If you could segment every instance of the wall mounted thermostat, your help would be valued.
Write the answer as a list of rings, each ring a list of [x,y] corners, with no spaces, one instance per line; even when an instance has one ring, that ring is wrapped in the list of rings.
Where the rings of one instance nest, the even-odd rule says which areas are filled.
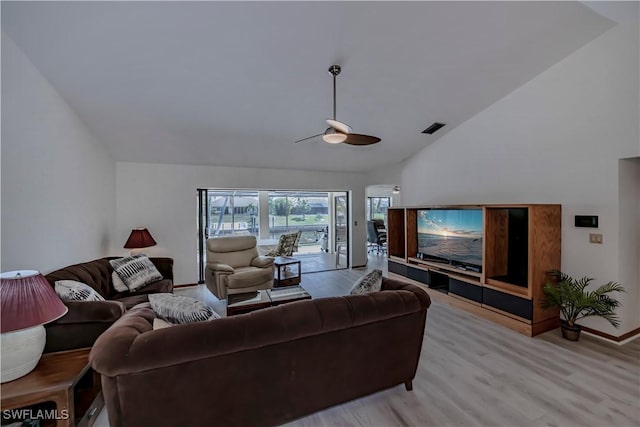
[[[576,215],[575,218],[575,227],[577,227],[598,228],[598,216],[594,216],[592,215],[588,216],[582,215]]]

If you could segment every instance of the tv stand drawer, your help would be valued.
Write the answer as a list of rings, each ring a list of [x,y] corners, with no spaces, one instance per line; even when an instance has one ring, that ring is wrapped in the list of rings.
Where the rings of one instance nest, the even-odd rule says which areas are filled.
[[[528,320],[533,320],[533,301],[497,291],[483,286],[482,291],[482,303],[486,305]]]

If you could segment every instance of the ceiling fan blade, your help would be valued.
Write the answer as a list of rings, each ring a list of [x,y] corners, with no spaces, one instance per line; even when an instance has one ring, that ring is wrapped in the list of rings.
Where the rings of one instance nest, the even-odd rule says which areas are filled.
[[[347,133],[347,139],[343,142],[344,144],[360,146],[369,145],[375,144],[381,141],[381,139],[377,137],[373,136],[359,134]]]
[[[296,143],[297,143],[312,139],[320,136],[324,135],[324,131],[323,133],[318,134],[308,137],[295,141],[293,142]]]
[[[331,119],[326,119],[326,123],[334,129],[342,133],[348,134],[352,132],[352,128],[348,125],[339,121]]]

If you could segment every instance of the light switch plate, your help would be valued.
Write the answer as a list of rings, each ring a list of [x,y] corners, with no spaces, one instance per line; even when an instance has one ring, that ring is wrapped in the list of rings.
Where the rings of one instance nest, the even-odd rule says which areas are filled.
[[[591,243],[598,244],[602,244],[603,242],[603,235],[598,233],[590,233],[589,236],[589,242]]]

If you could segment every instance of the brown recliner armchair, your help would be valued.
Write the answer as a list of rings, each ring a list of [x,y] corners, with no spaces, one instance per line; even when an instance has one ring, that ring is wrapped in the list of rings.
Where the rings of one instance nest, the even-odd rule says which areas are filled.
[[[219,299],[225,299],[229,293],[240,293],[272,288],[274,279],[273,264],[273,258],[265,256],[258,256],[256,236],[232,236],[207,239],[207,260],[205,272],[205,281],[208,288]]]

